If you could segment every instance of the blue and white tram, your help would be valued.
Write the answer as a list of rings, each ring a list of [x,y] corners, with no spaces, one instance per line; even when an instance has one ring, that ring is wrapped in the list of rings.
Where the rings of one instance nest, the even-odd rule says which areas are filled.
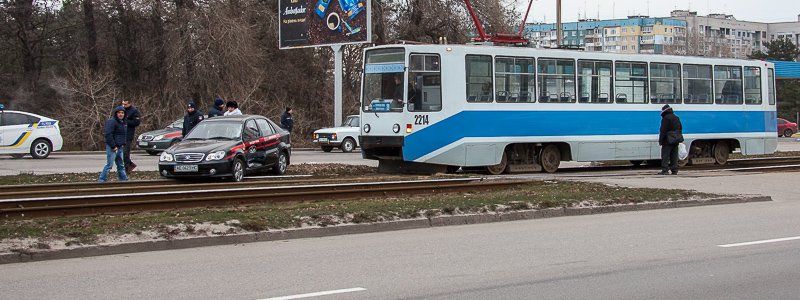
[[[375,46],[365,50],[361,113],[362,126],[360,139],[363,158],[379,160],[382,168],[433,168],[484,167],[492,174],[519,171],[556,171],[561,161],[594,161],[627,160],[637,163],[660,160],[658,140],[661,106],[669,104],[681,119],[691,158],[683,163],[726,163],[729,154],[738,148],[745,155],[773,153],[777,147],[774,65],[765,61],[639,54],[621,54],[474,45],[403,45]]]

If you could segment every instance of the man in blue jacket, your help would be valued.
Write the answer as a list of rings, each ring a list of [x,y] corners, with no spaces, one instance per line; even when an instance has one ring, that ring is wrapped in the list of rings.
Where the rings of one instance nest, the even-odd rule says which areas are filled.
[[[106,182],[108,174],[114,163],[116,165],[119,181],[127,181],[128,179],[125,169],[124,162],[124,148],[126,144],[127,134],[127,124],[125,120],[125,108],[122,106],[117,106],[114,110],[110,119],[106,121],[104,131],[105,138],[106,158],[107,162],[99,176],[98,182]]]
[[[208,117],[211,118],[215,117],[222,116],[224,115],[225,109],[224,104],[225,104],[224,100],[218,97],[217,97],[214,102],[214,103],[213,107],[209,110]]]
[[[140,125],[141,121],[141,117],[140,113],[136,107],[134,107],[129,99],[125,99],[121,101],[121,103],[125,110],[125,115],[124,119],[127,125],[127,130],[126,141],[124,149],[124,159],[126,172],[129,173],[135,169],[137,165],[131,160],[130,155],[131,147],[133,147],[133,142],[135,138],[135,132],[136,128]]]

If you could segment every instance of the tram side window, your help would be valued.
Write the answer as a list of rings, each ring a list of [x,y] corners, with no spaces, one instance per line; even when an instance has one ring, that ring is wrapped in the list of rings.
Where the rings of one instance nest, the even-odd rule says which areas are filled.
[[[487,55],[466,55],[466,86],[467,102],[493,102],[492,71],[492,57]]]
[[[539,74],[538,76],[539,102],[548,103],[565,103],[574,102],[576,98],[575,95],[576,88],[575,75],[575,60],[538,59],[538,66]]]
[[[683,66],[684,102],[688,104],[712,104],[713,102],[712,73],[710,65],[691,65],[687,64]]]
[[[714,69],[715,102],[718,104],[743,104],[742,73],[741,67],[731,66],[715,66]]]
[[[412,54],[410,58],[409,82],[408,93],[408,111],[440,111],[442,108],[442,99],[440,57],[435,54]]]
[[[770,68],[768,70],[768,81],[769,105],[775,105],[776,103],[776,95],[775,78],[775,74],[774,69]]]
[[[650,84],[651,102],[659,104],[672,104],[681,103],[681,91],[680,64],[655,63],[650,63]]]
[[[762,91],[761,84],[762,80],[760,67],[745,67],[744,71],[745,97],[745,103],[748,104],[758,105],[762,104]]]
[[[496,100],[498,103],[503,102],[507,103],[528,102],[535,102],[534,93],[535,78],[534,71],[534,59],[530,58],[498,57],[495,60],[495,82]]]
[[[636,62],[616,62],[615,85],[615,98],[617,103],[635,103],[639,104],[648,102],[648,83],[647,64]]]
[[[613,86],[612,65],[612,61],[598,61],[578,60],[578,83],[579,91],[578,95],[580,103],[608,103],[612,102],[612,90]]]

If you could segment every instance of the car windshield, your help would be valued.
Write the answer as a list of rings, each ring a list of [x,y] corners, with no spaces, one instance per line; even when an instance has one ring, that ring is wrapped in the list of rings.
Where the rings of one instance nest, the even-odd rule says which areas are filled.
[[[345,127],[359,127],[359,117],[357,116],[353,116],[349,117],[344,121],[342,126]]]
[[[236,140],[240,139],[242,128],[241,123],[235,122],[202,122],[194,127],[185,139],[188,140],[202,140],[213,139]]]
[[[183,127],[183,122],[182,118],[171,123],[168,127],[171,128],[182,129]]]

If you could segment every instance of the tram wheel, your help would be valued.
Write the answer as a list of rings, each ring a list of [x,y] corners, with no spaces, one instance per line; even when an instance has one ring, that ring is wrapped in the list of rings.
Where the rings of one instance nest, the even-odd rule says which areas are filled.
[[[505,152],[504,152],[500,163],[496,165],[491,166],[487,166],[486,169],[487,172],[492,175],[498,175],[503,174],[506,170],[508,165],[507,160],[507,156]]]
[[[728,160],[730,152],[728,142],[723,141],[719,141],[714,145],[713,152],[713,156],[716,164],[721,165],[725,165]]]
[[[560,164],[561,159],[561,155],[560,151],[557,146],[553,145],[548,145],[542,150],[539,156],[540,164],[542,167],[544,172],[551,173],[556,172]]]

